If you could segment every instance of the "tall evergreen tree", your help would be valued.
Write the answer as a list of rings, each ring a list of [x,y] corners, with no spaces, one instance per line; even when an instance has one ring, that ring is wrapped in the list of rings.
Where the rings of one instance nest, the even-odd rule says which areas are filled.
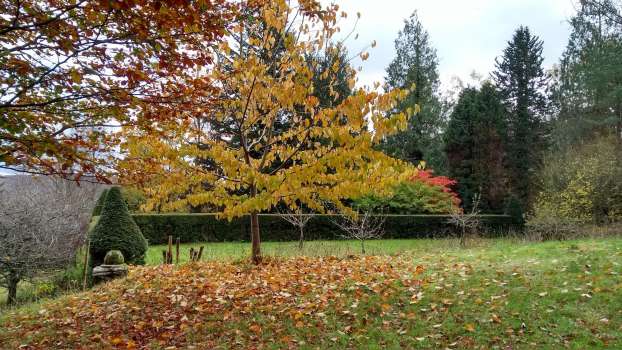
[[[543,43],[537,36],[533,35],[527,27],[522,26],[517,29],[508,45],[504,50],[502,56],[496,60],[496,70],[491,74],[508,110],[507,117],[509,140],[507,152],[507,165],[510,171],[510,178],[512,189],[524,208],[528,207],[533,194],[531,187],[533,175],[539,166],[541,155],[545,145],[546,127],[544,120],[547,104],[545,94],[548,79],[542,68],[543,57],[542,53]]]
[[[418,114],[410,119],[408,129],[387,139],[383,146],[385,152],[395,157],[415,163],[424,160],[434,169],[438,172],[443,172],[445,164],[440,135],[443,129],[442,110],[439,95],[439,86],[438,59],[436,51],[431,45],[429,35],[420,22],[416,12],[405,21],[405,26],[399,33],[395,42],[396,56],[386,70],[385,82],[388,88],[411,88],[414,84],[415,88],[397,107],[397,111],[405,111],[418,105],[422,108]]]
[[[474,171],[473,163],[475,144],[473,136],[474,134],[473,116],[477,116],[478,94],[478,90],[472,87],[468,87],[462,90],[450,116],[447,129],[444,135],[445,141],[445,151],[447,155],[449,172],[449,176],[457,181],[458,190],[463,206],[468,207],[472,201],[474,194],[480,191],[476,179],[473,175]]]
[[[560,151],[579,143],[590,140],[597,134],[617,134],[622,141],[622,22],[618,19],[622,18],[622,3],[617,4],[611,0],[582,1],[578,12],[570,21],[572,31],[568,44],[556,73],[552,91],[552,100],[556,109],[553,138],[555,151]]]
[[[458,191],[463,202],[464,208],[470,209],[475,194],[479,194],[481,198],[480,204],[482,210],[489,212],[501,212],[504,207],[504,201],[508,194],[507,179],[507,173],[504,166],[505,150],[507,139],[507,127],[505,119],[505,108],[494,86],[490,82],[485,82],[480,90],[470,87],[463,90],[452,112],[445,135],[445,150],[447,154],[449,172],[450,176],[458,181]]]

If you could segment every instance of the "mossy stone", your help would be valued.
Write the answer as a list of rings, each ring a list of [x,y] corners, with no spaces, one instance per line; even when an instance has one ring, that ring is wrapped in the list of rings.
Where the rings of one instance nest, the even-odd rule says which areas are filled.
[[[121,251],[117,250],[112,250],[107,252],[104,258],[104,264],[107,265],[119,265],[124,264],[124,257]]]

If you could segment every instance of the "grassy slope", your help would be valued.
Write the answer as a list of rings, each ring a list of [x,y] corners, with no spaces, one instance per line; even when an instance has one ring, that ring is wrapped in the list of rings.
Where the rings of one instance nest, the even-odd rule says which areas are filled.
[[[314,258],[288,258],[257,268],[240,263],[210,262],[173,269],[158,267],[136,269],[127,281],[118,281],[91,292],[61,298],[57,301],[41,304],[42,311],[32,307],[4,317],[0,324],[0,344],[41,344],[46,339],[60,339],[73,347],[77,344],[105,347],[114,343],[125,348],[135,345],[162,349],[164,344],[216,346],[223,348],[244,348],[263,345],[269,348],[295,347],[306,348],[487,348],[498,347],[552,349],[567,347],[576,349],[597,348],[622,348],[622,239],[613,239],[538,243],[517,243],[505,240],[476,242],[476,247],[457,249],[452,241],[387,241],[370,243],[368,251],[377,253],[407,250],[398,256],[365,259],[321,260]],[[307,245],[307,255],[347,255],[359,249],[356,242],[316,242]],[[208,258],[246,256],[248,247],[244,244],[210,244],[206,245]],[[263,246],[266,254],[297,255],[294,243],[268,243]],[[410,277],[418,263],[426,270],[416,277],[422,284],[413,283]],[[150,261],[157,263],[162,247],[150,250]],[[116,332],[100,327],[108,316]],[[326,281],[320,276],[332,276]]]

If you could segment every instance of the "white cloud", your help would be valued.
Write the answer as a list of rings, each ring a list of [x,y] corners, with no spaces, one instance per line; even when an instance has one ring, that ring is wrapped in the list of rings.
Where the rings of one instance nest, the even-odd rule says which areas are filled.
[[[394,42],[398,32],[403,26],[403,21],[416,9],[424,26],[428,30],[432,43],[438,51],[440,62],[439,69],[443,85],[447,88],[452,76],[458,76],[465,79],[474,70],[487,76],[494,67],[494,58],[499,56],[516,28],[521,25],[527,26],[544,41],[545,66],[549,67],[556,63],[566,45],[569,33],[567,21],[575,11],[573,0],[386,0],[343,0],[335,2],[349,14],[348,20],[340,22],[343,35],[351,30],[357,13],[361,12],[362,16],[357,26],[358,40],[349,39],[346,43],[351,53],[357,52],[374,40],[378,42],[377,48],[371,50],[370,59],[364,62],[356,61],[355,66],[362,66],[363,70],[359,78],[361,85],[382,79],[386,67],[394,56]]]

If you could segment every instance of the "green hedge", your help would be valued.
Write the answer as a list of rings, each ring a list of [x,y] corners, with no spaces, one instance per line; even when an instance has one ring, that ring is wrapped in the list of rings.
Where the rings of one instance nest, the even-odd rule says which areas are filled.
[[[165,244],[168,236],[179,237],[182,243],[197,242],[248,241],[250,237],[250,216],[245,216],[228,221],[224,219],[217,219],[215,214],[134,214],[133,218],[144,236],[151,244]],[[447,223],[449,217],[445,215],[391,215],[386,217],[384,238],[425,238],[450,236],[456,229]],[[260,214],[259,218],[262,241],[283,241],[298,240],[298,235],[296,228],[275,214]],[[305,228],[305,240],[311,240],[340,238],[340,231],[332,222],[334,215],[314,215]],[[515,222],[510,215],[481,215],[481,221],[490,235],[503,232],[515,226]]]

